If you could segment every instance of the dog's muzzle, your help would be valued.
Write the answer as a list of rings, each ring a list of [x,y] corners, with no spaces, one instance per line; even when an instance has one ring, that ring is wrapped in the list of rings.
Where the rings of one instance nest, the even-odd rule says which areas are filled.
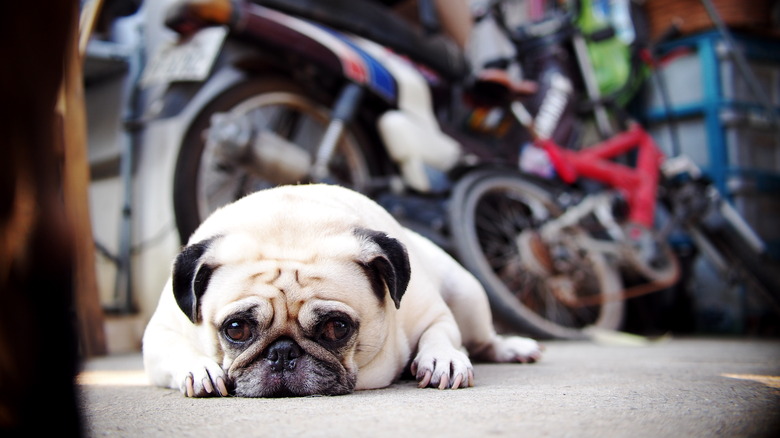
[[[307,352],[290,337],[280,337],[269,345],[258,355],[256,360],[246,366],[231,371],[230,376],[233,382],[235,395],[246,397],[281,397],[319,395],[338,395],[352,392],[356,382],[356,373],[347,372],[340,364],[317,359]]]

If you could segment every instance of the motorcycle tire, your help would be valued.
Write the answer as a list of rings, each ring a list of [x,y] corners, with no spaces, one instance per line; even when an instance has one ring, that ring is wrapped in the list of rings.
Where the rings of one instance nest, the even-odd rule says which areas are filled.
[[[303,88],[288,78],[274,75],[261,75],[241,82],[216,97],[194,117],[183,138],[176,164],[174,178],[174,213],[181,242],[185,243],[200,223],[213,211],[250,193],[285,183],[306,183],[309,179],[286,181],[280,181],[277,177],[247,166],[245,161],[251,157],[228,160],[218,153],[215,142],[208,137],[216,113],[247,119],[251,125],[252,136],[267,129],[307,153],[312,160],[330,118],[330,102],[321,102],[307,95]],[[344,134],[329,165],[331,182],[362,191],[367,186],[376,166],[367,137],[356,124],[350,124]]]
[[[576,339],[588,339],[590,329],[616,330],[622,322],[624,302],[618,298],[623,288],[619,270],[605,259],[604,255],[584,247],[574,248],[572,252],[581,255],[577,268],[565,279],[562,273],[557,280],[533,273],[523,266],[518,243],[522,231],[537,229],[545,222],[564,213],[556,203],[552,191],[515,173],[489,170],[475,172],[458,181],[453,191],[449,207],[450,231],[459,261],[480,280],[488,295],[495,316],[511,330],[541,338]],[[573,306],[560,299],[561,295],[553,289],[559,280],[567,281],[575,293],[604,298],[586,307]]]

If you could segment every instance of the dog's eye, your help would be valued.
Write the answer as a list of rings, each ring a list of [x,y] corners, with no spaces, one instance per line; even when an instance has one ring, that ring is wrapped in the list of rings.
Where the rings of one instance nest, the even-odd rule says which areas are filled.
[[[224,332],[225,336],[231,341],[236,342],[245,342],[250,339],[252,334],[250,325],[248,322],[240,320],[232,320],[225,325]]]
[[[341,319],[331,319],[324,324],[322,330],[320,337],[321,339],[332,342],[340,341],[346,338],[351,332],[351,327],[348,323]]]

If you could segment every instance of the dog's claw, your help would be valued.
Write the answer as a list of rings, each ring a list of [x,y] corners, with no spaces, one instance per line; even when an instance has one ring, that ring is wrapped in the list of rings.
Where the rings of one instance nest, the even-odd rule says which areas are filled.
[[[220,377],[216,378],[217,390],[220,396],[224,396],[222,397],[228,396],[228,391],[224,380]]]
[[[212,394],[214,391],[214,387],[209,377],[206,377],[202,379],[202,383],[205,391],[207,392],[205,393]]]
[[[188,397],[194,397],[195,392],[194,391],[194,385],[192,375],[185,377],[186,395]]]
[[[423,388],[427,387],[430,383],[432,377],[432,373],[429,369],[428,371],[426,371],[423,377],[419,381],[418,386],[419,388]]]
[[[447,389],[449,386],[449,379],[447,375],[442,375],[438,388],[438,389],[442,390],[443,389]]]
[[[461,375],[457,375],[454,382],[453,381],[452,388],[455,389],[456,389],[460,387],[465,387],[461,385],[463,381],[463,376]]]

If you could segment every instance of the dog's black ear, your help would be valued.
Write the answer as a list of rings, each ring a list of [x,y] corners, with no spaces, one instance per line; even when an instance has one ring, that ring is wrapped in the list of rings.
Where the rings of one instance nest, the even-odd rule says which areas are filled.
[[[176,258],[173,267],[172,281],[173,291],[177,304],[188,318],[195,324],[200,322],[200,311],[199,300],[205,292],[215,267],[206,263],[201,259],[215,238],[211,238],[200,242],[192,244],[184,248]]]
[[[400,301],[410,281],[411,271],[409,259],[405,246],[396,239],[392,238],[381,232],[367,229],[360,228],[355,231],[356,236],[364,240],[366,244],[358,262],[365,270],[379,299],[384,301],[386,289],[394,303],[396,308],[400,308]]]

